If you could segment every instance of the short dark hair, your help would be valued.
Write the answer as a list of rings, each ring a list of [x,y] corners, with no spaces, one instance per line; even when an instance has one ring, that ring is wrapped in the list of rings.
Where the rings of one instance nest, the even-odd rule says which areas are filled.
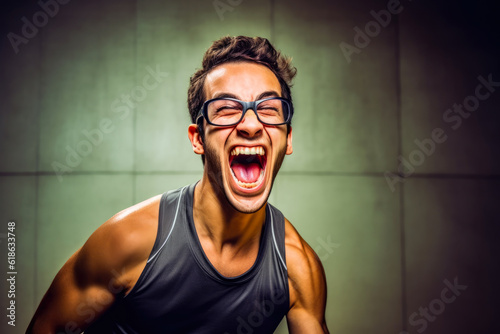
[[[202,61],[202,68],[197,70],[190,79],[190,83],[188,91],[188,107],[192,122],[195,123],[197,115],[205,100],[204,84],[207,74],[213,69],[219,65],[230,62],[249,61],[264,65],[270,69],[276,76],[280,84],[282,97],[292,100],[290,88],[292,85],[292,80],[296,74],[296,68],[292,66],[290,58],[283,55],[272,46],[268,39],[260,37],[253,37],[241,36],[233,37],[227,36],[221,38],[213,43],[211,47],[206,51]]]

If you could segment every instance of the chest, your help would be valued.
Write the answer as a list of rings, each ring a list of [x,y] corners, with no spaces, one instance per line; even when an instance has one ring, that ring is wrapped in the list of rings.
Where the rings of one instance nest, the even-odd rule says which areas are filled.
[[[173,333],[183,332],[210,333],[237,333],[238,329],[247,325],[257,333],[271,333],[288,311],[289,300],[287,287],[276,273],[270,272],[263,263],[258,267],[253,267],[250,276],[237,277],[228,281],[207,272],[209,269],[199,264],[197,259],[187,250],[177,253],[177,261],[170,263],[157,263],[149,269],[143,281],[139,281],[140,286],[127,297],[120,313],[126,321],[140,332],[154,332],[158,328],[172,328]]]

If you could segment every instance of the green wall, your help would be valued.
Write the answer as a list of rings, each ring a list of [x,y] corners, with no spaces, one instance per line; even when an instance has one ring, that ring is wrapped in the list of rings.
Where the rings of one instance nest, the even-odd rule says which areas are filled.
[[[7,221],[16,221],[17,292],[16,327],[7,326],[4,314],[0,323],[1,333],[23,333],[35,309],[59,268],[99,225],[120,210],[151,196],[199,180],[202,169],[200,158],[193,153],[186,134],[189,121],[186,104],[188,80],[213,40],[225,35],[265,36],[286,54],[292,56],[298,72],[292,92],[296,111],[293,124],[294,154],[286,158],[269,201],[279,207],[323,260],[328,282],[327,322],[332,333],[492,333],[499,328],[493,317],[498,311],[498,248],[500,183],[499,114],[500,91],[479,90],[484,99],[475,98],[480,77],[500,81],[495,12],[489,5],[438,4],[430,1],[404,1],[393,9],[394,1],[287,1],[283,0],[91,1],[74,0],[62,5],[33,35],[17,45],[17,54],[8,38],[9,31],[21,36],[24,16],[31,22],[42,8],[35,2],[12,2],[4,12],[1,55],[0,184],[0,246],[2,250],[2,268],[6,268]],[[395,12],[386,28],[374,23],[373,13],[389,7]],[[0,280],[1,310],[7,308],[7,280]],[[455,281],[468,287],[456,296],[444,288]],[[446,113],[455,104],[469,103],[470,113]],[[364,30],[367,23],[372,37],[355,41],[356,27]],[[342,51],[342,42],[358,48],[347,58]],[[156,80],[143,81],[150,71],[163,72]],[[86,153],[79,159],[68,153],[72,149]],[[431,308],[427,320],[421,313],[423,308]],[[401,157],[413,165],[401,167]],[[226,4],[218,12],[213,3]],[[120,100],[130,94],[130,105]],[[286,333],[285,323],[277,333]]]

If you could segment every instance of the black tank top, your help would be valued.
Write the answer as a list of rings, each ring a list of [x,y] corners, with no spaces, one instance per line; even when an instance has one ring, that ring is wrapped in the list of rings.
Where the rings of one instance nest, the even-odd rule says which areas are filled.
[[[273,333],[289,308],[289,292],[287,271],[285,256],[284,218],[280,211],[267,203],[266,208],[266,218],[262,231],[257,259],[249,270],[237,277],[225,277],[214,268],[204,253],[195,229],[192,210],[195,184],[162,194],[160,203],[159,222],[156,240],[146,265],[137,282],[128,295],[119,299],[93,324],[86,330],[84,334],[103,333],[210,333],[224,334]]]

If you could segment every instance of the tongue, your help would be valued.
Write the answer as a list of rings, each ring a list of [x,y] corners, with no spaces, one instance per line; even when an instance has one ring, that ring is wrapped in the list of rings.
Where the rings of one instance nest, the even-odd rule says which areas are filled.
[[[257,181],[260,175],[260,173],[261,169],[259,164],[257,163],[242,164],[238,163],[234,163],[231,167],[237,179],[242,182],[247,183],[253,183]]]

